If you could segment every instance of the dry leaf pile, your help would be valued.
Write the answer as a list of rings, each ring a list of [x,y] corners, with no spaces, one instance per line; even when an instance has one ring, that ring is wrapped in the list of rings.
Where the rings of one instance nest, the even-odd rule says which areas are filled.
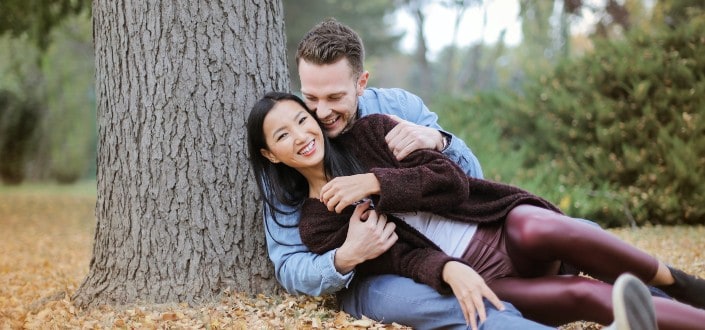
[[[224,292],[219,301],[196,307],[176,304],[160,305],[148,304],[119,307],[102,307],[89,310],[79,310],[69,299],[87,273],[93,242],[95,195],[73,194],[67,187],[65,191],[47,193],[39,189],[29,191],[8,189],[0,190],[0,314],[0,330],[11,329],[202,329],[404,329],[399,324],[383,325],[368,319],[356,320],[345,313],[337,311],[333,297],[318,298],[284,295],[274,297],[264,296],[251,297],[228,291]],[[616,235],[658,256],[667,262],[701,276],[705,276],[705,227],[652,227],[651,228],[610,230]],[[599,329],[598,325],[580,322],[564,326],[564,330],[583,329]]]

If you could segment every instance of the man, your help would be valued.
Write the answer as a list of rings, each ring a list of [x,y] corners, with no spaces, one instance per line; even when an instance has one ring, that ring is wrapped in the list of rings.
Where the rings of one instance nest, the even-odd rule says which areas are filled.
[[[315,296],[337,292],[343,310],[356,317],[366,316],[386,323],[395,322],[421,329],[476,327],[478,315],[481,329],[546,329],[547,327],[522,318],[520,313],[510,304],[504,303],[505,309],[500,311],[487,301],[475,311],[466,311],[454,296],[442,296],[430,287],[396,275],[386,275],[355,278],[355,266],[385,252],[396,240],[393,223],[387,223],[384,216],[370,215],[371,219],[351,219],[347,239],[341,247],[322,255],[312,254],[301,242],[297,228],[299,212],[293,209],[286,213],[265,214],[267,242],[270,259],[274,262],[277,279],[289,293]],[[351,126],[358,117],[373,113],[382,113],[399,117],[401,123],[393,129],[386,138],[389,146],[400,160],[416,149],[428,148],[441,151],[457,163],[471,176],[482,177],[482,171],[477,159],[463,142],[449,133],[441,131],[436,115],[428,110],[419,97],[399,89],[383,89],[367,88],[369,73],[363,70],[364,49],[360,38],[352,29],[333,20],[326,20],[308,32],[299,45],[296,57],[301,83],[301,92],[306,103],[322,123],[327,135],[334,138]]]

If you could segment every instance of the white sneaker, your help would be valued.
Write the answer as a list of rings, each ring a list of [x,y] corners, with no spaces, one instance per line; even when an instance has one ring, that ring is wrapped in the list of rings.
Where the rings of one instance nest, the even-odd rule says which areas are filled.
[[[649,290],[639,279],[630,274],[623,274],[618,278],[613,287],[612,295],[614,318],[614,323],[604,329],[625,330],[658,330],[656,322],[652,298]]]

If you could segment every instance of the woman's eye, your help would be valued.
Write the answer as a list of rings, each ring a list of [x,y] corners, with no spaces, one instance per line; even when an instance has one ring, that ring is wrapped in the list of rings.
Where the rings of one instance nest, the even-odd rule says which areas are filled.
[[[279,134],[281,135],[277,136],[276,141],[280,141],[281,140],[287,136],[287,133],[282,133],[284,134]]]
[[[299,124],[302,124],[307,118],[308,117],[303,117],[299,120]]]

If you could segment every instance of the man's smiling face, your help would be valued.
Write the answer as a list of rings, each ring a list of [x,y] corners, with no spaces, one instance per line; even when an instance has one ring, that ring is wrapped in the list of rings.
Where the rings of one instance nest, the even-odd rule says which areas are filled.
[[[362,95],[367,83],[369,73],[363,72],[358,78],[354,75],[347,59],[343,58],[332,64],[319,65],[301,60],[298,66],[301,83],[301,91],[305,102],[321,123],[327,135],[333,138],[339,135],[354,123],[358,105],[358,96]]]

